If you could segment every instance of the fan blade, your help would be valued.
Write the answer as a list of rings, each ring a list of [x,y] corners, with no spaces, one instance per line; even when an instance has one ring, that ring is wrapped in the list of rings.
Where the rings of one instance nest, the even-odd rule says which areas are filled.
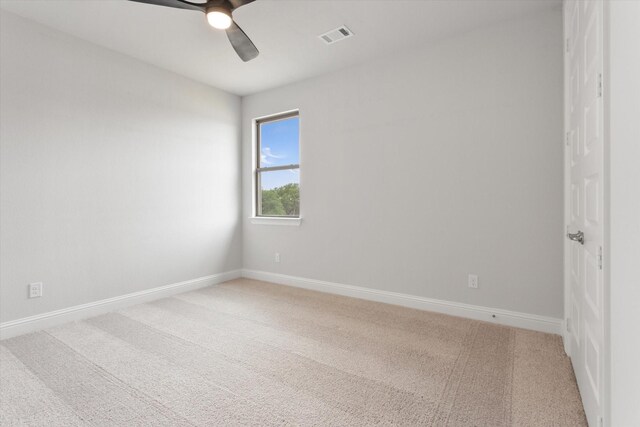
[[[249,61],[258,56],[259,52],[257,48],[240,27],[233,21],[231,25],[226,31],[229,41],[241,59],[245,62]]]
[[[192,3],[187,1],[181,0],[128,0],[135,2],[148,4],[168,7],[206,12],[205,3]]]
[[[240,7],[255,1],[256,0],[229,0],[234,10]]]

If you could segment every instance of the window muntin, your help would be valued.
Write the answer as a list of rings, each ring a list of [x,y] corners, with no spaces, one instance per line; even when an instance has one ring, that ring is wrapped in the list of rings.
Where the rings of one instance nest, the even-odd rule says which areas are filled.
[[[299,114],[295,112],[257,120],[256,125],[257,137],[255,182],[256,216],[298,218],[300,214],[299,173]]]

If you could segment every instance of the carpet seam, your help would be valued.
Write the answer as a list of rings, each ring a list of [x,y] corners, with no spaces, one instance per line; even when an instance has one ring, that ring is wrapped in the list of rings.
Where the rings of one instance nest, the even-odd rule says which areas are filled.
[[[368,378],[361,375],[349,372],[342,369],[311,358],[302,354],[295,353],[266,342],[252,338],[250,340],[272,348],[275,350],[282,351],[300,357],[309,362],[317,364],[336,371],[343,375],[360,379],[374,384],[382,389],[389,389],[396,393],[411,395],[416,396],[415,392],[400,389],[394,386],[377,379]],[[161,332],[166,335],[177,338],[186,342],[191,343],[207,351],[211,350],[207,347],[204,347],[194,341],[154,327],[131,318],[125,314],[117,313],[136,322],[141,323],[147,328]],[[161,310],[172,312],[173,314],[193,322],[203,324],[203,321],[188,317],[183,314],[159,305],[162,301],[158,301],[145,304],[154,306]],[[231,359],[252,372],[265,378],[277,381],[281,384],[287,385],[280,380],[256,371],[253,366],[243,361],[236,359]],[[208,312],[225,314],[217,311],[217,310],[183,300],[179,298],[172,297],[164,300],[176,300],[188,305],[193,306]],[[344,405],[336,405],[319,396],[316,396],[328,405],[341,411],[348,412],[349,407],[344,407]],[[235,315],[230,315],[238,319],[248,320],[253,323],[270,326],[261,322],[256,322],[251,319]],[[212,350],[224,357],[228,357],[223,353],[219,352]],[[356,414],[351,414],[359,418],[363,418]]]
[[[177,418],[179,418],[191,425],[195,427],[197,426],[192,423],[181,415],[176,413],[172,410],[146,393],[130,385],[123,380],[119,378],[114,374],[106,370],[106,369],[95,363],[79,352],[47,331],[42,331],[58,342],[72,351],[80,357],[85,360],[99,372],[103,373],[102,378],[119,387],[120,389],[133,391],[134,396],[139,395],[144,397],[155,404],[152,406],[158,406],[172,414]],[[84,323],[82,322],[72,322],[75,323]]]
[[[15,353],[12,349],[8,347],[1,343],[0,346],[4,347],[31,375],[36,380],[44,387],[52,393],[50,394],[57,396],[58,394],[55,390],[51,388],[48,384],[43,381],[37,373],[33,371],[33,369],[23,362],[19,355]],[[85,419],[74,407],[70,405],[62,398],[58,397],[58,398],[69,410],[71,412],[77,416],[79,420],[91,426],[96,425]]]
[[[443,405],[447,406],[446,413],[446,417],[442,426],[447,424],[453,404],[458,391],[463,374],[471,354],[471,349],[478,333],[479,329],[478,324],[474,323],[470,323],[467,333],[463,339],[463,344],[461,349],[449,375],[439,402],[433,416],[433,423],[438,422],[438,419],[444,416],[444,412]],[[455,375],[460,377],[455,380],[455,385],[451,382],[451,378]],[[460,360],[461,365],[457,364]]]

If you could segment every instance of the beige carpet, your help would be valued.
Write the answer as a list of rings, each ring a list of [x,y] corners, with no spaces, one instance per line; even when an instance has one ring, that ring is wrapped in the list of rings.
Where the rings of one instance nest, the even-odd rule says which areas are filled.
[[[241,279],[55,328],[1,341],[0,426],[66,426],[81,425],[114,426],[313,425],[540,426],[582,426],[586,424],[570,362],[562,350],[560,337],[415,310]]]

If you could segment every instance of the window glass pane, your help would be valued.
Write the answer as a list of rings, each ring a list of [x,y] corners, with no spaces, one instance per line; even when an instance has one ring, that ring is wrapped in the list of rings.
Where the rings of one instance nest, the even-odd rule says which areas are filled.
[[[259,197],[261,201],[261,211],[258,215],[271,216],[299,216],[299,169],[289,169],[285,170],[259,172],[260,190]]]
[[[299,164],[299,118],[296,116],[286,119],[273,121],[260,124],[260,163],[259,168]]]

